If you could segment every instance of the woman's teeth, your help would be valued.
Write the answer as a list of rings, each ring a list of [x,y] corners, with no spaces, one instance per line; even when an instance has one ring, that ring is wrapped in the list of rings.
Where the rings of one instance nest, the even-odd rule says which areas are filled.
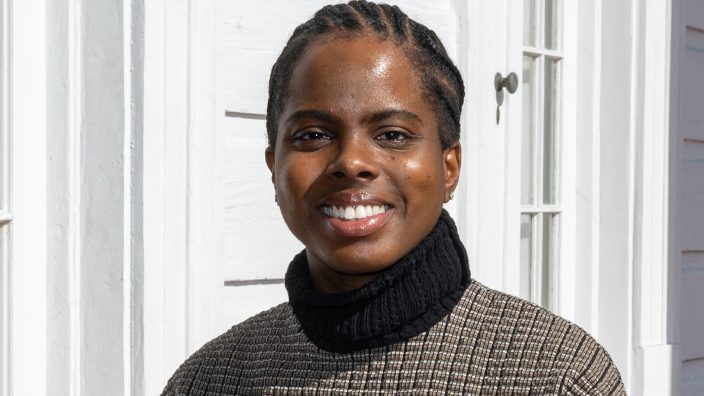
[[[359,220],[371,216],[383,213],[389,209],[389,205],[368,205],[364,206],[360,205],[361,206],[323,206],[322,210],[328,216],[350,221]]]

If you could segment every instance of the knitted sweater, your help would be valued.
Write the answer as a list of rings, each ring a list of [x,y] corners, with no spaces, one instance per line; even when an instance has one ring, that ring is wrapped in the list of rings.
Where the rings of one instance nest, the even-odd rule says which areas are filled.
[[[525,395],[626,395],[618,370],[605,350],[581,328],[533,304],[491,289],[473,281],[454,310],[427,332],[393,345],[343,354],[331,353],[316,347],[304,333],[289,304],[285,303],[252,317],[204,346],[184,363],[168,383],[163,395],[303,395],[362,394]]]
[[[190,357],[174,374],[163,392],[163,396],[200,395],[312,395],[352,394],[533,395],[626,395],[620,376],[606,351],[581,328],[529,302],[488,288],[469,278],[466,256],[452,221],[444,212],[435,229],[416,249],[380,277],[356,291],[341,295],[311,295],[305,254],[298,255],[289,268],[286,283],[291,301],[254,316],[208,343]]]

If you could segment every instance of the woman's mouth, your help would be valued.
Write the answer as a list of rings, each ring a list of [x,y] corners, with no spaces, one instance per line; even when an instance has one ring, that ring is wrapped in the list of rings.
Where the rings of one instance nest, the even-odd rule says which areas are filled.
[[[389,205],[361,205],[354,205],[341,206],[333,205],[325,205],[321,207],[321,212],[325,213],[328,223],[334,232],[342,236],[349,237],[363,237],[371,234],[383,227],[393,212],[393,208]]]
[[[331,205],[333,206],[322,206],[322,210],[327,216],[348,221],[353,221],[360,220],[383,213],[389,210],[389,205],[371,205],[339,206]]]

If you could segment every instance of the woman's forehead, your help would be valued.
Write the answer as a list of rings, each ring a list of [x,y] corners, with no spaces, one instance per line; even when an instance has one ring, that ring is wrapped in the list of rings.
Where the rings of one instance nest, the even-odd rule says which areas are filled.
[[[292,74],[292,81],[302,77],[312,77],[318,79],[326,77],[339,78],[349,76],[352,72],[355,77],[360,74],[364,77],[373,78],[388,78],[392,68],[406,76],[412,74],[412,70],[406,57],[398,47],[387,41],[383,41],[370,37],[360,37],[351,39],[339,39],[321,42],[310,46],[299,61]]]
[[[362,37],[353,39],[339,39],[320,43],[310,47],[298,63],[293,72],[283,113],[300,110],[301,107],[328,107],[332,110],[353,112],[362,108],[375,107],[394,108],[407,106],[416,107],[427,107],[423,99],[419,82],[408,60],[401,49],[391,43],[368,37]]]

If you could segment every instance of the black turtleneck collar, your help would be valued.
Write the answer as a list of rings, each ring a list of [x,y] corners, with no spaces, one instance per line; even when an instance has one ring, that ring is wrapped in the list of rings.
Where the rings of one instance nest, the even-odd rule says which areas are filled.
[[[376,279],[356,290],[337,294],[313,292],[305,250],[294,257],[285,276],[285,284],[293,311],[310,340],[321,349],[337,353],[344,353],[393,344],[410,338],[426,331],[451,312],[460,299],[471,280],[466,251],[460,240],[455,224],[447,212],[443,210],[437,223],[428,236],[408,254],[386,270]]]

